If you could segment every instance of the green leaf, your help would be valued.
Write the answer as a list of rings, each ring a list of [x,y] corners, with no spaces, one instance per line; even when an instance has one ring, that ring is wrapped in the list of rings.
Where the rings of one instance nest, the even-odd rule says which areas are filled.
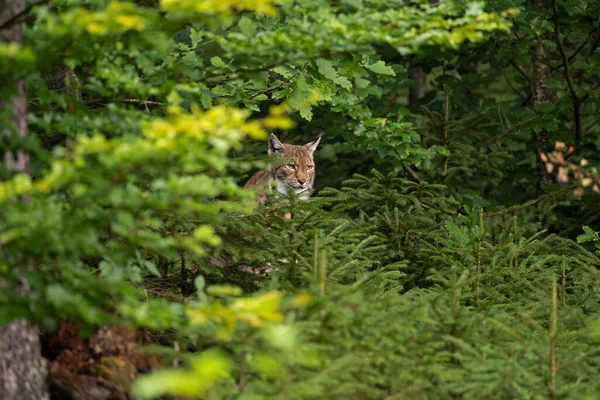
[[[197,48],[198,45],[202,40],[204,36],[204,31],[200,30],[196,30],[192,27],[190,30],[190,39],[192,43],[192,48]]]
[[[256,354],[253,358],[251,362],[252,367],[259,373],[265,377],[275,379],[280,379],[284,378],[287,374],[286,370],[285,365],[276,360],[273,356],[266,354]]]
[[[369,65],[365,67],[377,74],[383,75],[394,76],[396,75],[394,71],[390,66],[386,66],[384,61],[380,60],[373,64]]]
[[[434,150],[439,154],[446,157],[451,155],[451,154],[450,150],[442,146],[433,146],[433,150]]]
[[[202,275],[198,275],[194,280],[194,285],[196,289],[199,294],[204,292],[206,285],[205,279]]]
[[[404,107],[399,107],[397,111],[398,115],[403,116],[407,116],[411,115],[411,114],[410,110]]]
[[[563,81],[558,79],[551,78],[546,80],[546,84],[549,88],[556,89],[561,89],[563,86]]]
[[[242,16],[238,24],[240,31],[246,36],[252,38],[256,32],[256,26],[252,20],[246,16]]]
[[[54,306],[59,308],[64,306],[68,304],[71,300],[71,295],[62,285],[56,284],[52,284],[46,287],[46,293],[48,298]]]
[[[149,272],[155,276],[160,278],[162,276],[161,275],[156,265],[153,261],[147,260],[145,260],[143,264],[144,266]]]
[[[591,241],[597,241],[599,240],[598,233],[596,232],[588,226],[584,226],[583,229],[585,233],[577,236],[577,241],[580,243],[585,243]]]
[[[351,89],[352,87],[352,83],[344,76],[339,76],[334,79],[334,81],[335,83],[342,87],[346,89]]]
[[[312,109],[313,108],[309,105],[303,105],[298,108],[301,117],[308,121],[311,121],[313,116]]]
[[[220,57],[216,56],[215,56],[210,59],[212,65],[219,68],[223,68],[227,66],[226,65]]]
[[[366,88],[370,85],[370,81],[359,77],[358,77],[354,79],[354,82],[357,88],[362,89]]]
[[[243,294],[242,289],[236,286],[228,285],[213,285],[208,287],[206,291],[210,296],[224,297],[239,296]]]
[[[594,239],[594,235],[584,234],[582,234],[577,236],[577,242],[580,243],[585,243]]]
[[[586,62],[582,61],[577,61],[573,63],[569,66],[573,69],[583,69],[585,70],[590,69],[590,64]]]
[[[317,59],[316,62],[318,69],[319,73],[321,74],[328,79],[333,80],[337,77],[337,73],[333,67],[333,65],[331,61],[323,59]]]

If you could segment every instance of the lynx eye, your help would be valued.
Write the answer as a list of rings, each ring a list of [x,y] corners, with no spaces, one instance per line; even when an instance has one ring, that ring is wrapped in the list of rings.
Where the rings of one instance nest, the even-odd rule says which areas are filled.
[[[287,167],[291,169],[295,169],[295,167],[296,169],[295,164],[289,163],[291,164],[287,164]]]
[[[314,169],[314,165],[310,164],[312,165],[308,165],[307,168],[310,169]]]

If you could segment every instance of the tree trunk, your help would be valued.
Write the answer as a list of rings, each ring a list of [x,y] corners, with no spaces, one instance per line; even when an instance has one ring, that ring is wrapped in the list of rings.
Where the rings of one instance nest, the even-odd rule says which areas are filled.
[[[408,70],[408,75],[409,79],[416,81],[416,86],[409,88],[409,107],[413,109],[417,108],[421,99],[428,93],[427,82],[427,76],[423,69],[420,65],[413,65]]]
[[[546,103],[556,101],[556,91],[549,88],[546,84],[546,80],[551,77],[550,56],[549,51],[543,43],[543,40],[549,40],[546,33],[542,37],[538,37],[537,43],[532,55],[533,67],[533,72],[531,75],[530,82],[532,94],[533,107]],[[543,184],[548,181],[544,163],[540,156],[541,152],[545,152],[549,150],[549,132],[543,128],[536,135],[536,164],[538,180],[537,183],[537,197],[539,198],[544,193]],[[535,0],[531,2],[541,18],[543,18],[547,10],[547,3],[543,0]]]
[[[24,320],[18,319],[8,325],[0,326],[0,400],[49,400],[46,381],[47,372],[45,362],[41,355],[41,345],[38,331]]]
[[[15,124],[18,135],[22,137],[26,137],[28,132],[27,123],[27,100],[25,86],[24,82],[21,80],[15,83],[15,95],[7,99],[0,99],[0,107],[10,107],[13,111],[13,123]],[[4,26],[5,22],[14,20],[14,17],[25,10],[24,0],[0,0],[0,26]],[[15,154],[9,151],[5,152],[4,157],[5,166],[9,172],[26,172],[28,167],[28,156],[20,150]],[[23,37],[23,31],[21,23],[15,22],[0,30],[0,43],[9,43],[11,42],[22,43]],[[11,135],[11,130],[5,128],[1,131],[3,135]]]
[[[556,91],[549,88],[546,84],[546,80],[551,77],[550,56],[549,52],[542,42],[542,38],[540,38],[533,52],[533,65],[534,69],[531,81],[533,106],[536,106],[556,100]]]
[[[0,326],[0,400],[45,400],[49,399],[46,381],[47,372],[45,362],[41,355],[41,347],[39,333],[37,329],[23,319],[13,320],[9,325]],[[18,135],[22,137],[27,136],[27,101],[24,81],[14,82],[14,94],[11,98],[0,99],[0,108],[8,108],[12,110],[13,119]],[[10,21],[25,9],[24,0],[0,0],[0,26],[4,26],[6,22]],[[4,157],[5,166],[9,172],[27,172],[28,166],[28,155],[19,150],[16,154],[9,151],[5,152]],[[21,23],[10,23],[0,30],[0,43],[14,42],[22,43],[23,36]],[[1,133],[5,135],[13,134],[10,129],[4,128]]]

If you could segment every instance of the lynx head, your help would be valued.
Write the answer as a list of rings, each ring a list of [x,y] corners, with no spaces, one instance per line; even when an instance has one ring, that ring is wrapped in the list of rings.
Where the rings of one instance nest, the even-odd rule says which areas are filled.
[[[313,155],[320,141],[320,137],[315,141],[302,145],[282,144],[274,134],[270,134],[268,141],[268,154],[284,158],[286,162],[282,164],[277,164],[272,167],[272,177],[276,182],[276,192],[287,195],[291,188],[297,196],[302,199],[306,199],[312,194],[315,176],[315,167]]]

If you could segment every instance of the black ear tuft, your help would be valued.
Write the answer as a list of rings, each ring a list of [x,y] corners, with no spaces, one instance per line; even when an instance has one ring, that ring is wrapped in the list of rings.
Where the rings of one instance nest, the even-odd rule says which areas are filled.
[[[284,150],[283,145],[275,135],[271,133],[269,136],[268,141],[268,154],[271,155],[282,155]]]
[[[320,135],[319,135],[318,139],[312,142],[305,144],[304,147],[309,151],[311,155],[314,154],[315,150],[316,150],[319,143],[321,139],[322,134]]]

